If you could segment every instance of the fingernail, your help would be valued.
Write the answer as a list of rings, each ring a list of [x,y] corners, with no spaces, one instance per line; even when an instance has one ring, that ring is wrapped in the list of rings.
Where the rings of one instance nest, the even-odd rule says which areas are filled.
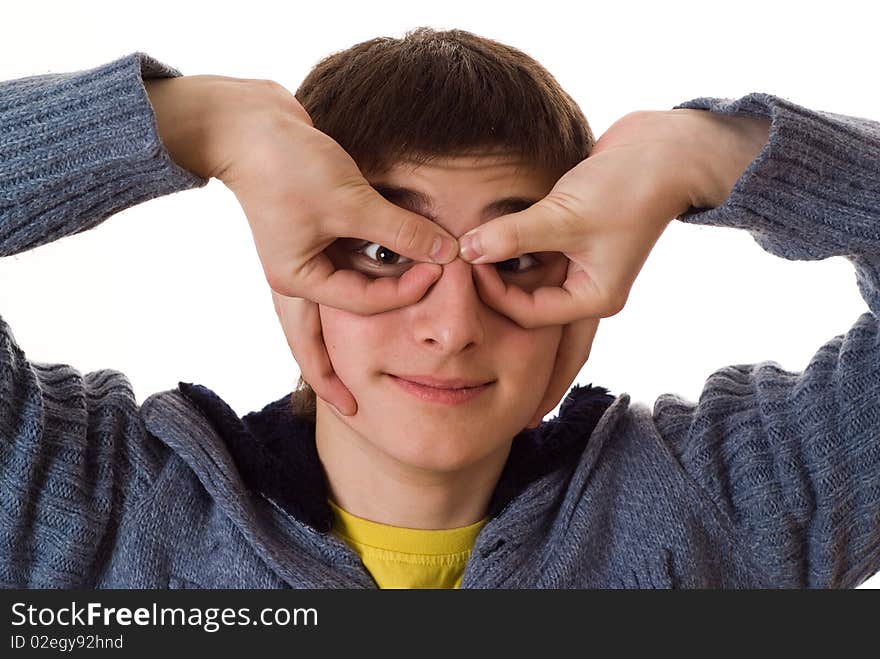
[[[466,234],[460,241],[460,253],[462,258],[466,261],[473,263],[482,263],[485,259],[482,252],[480,237],[478,233]]]
[[[429,257],[436,263],[447,263],[454,258],[456,248],[454,242],[440,236],[436,236],[433,242]]]

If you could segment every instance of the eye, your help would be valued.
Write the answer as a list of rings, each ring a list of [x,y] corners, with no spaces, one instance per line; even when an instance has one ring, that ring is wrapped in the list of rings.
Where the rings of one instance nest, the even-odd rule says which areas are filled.
[[[380,265],[400,265],[409,263],[413,260],[402,256],[383,246],[376,243],[364,243],[356,252],[361,254]]]
[[[525,254],[518,257],[499,262],[495,264],[496,268],[501,272],[516,273],[524,272],[540,264],[538,260],[530,254]]]

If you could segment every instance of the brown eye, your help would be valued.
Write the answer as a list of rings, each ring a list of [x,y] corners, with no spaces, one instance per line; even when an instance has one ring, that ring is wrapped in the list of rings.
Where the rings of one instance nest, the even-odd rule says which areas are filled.
[[[526,254],[521,256],[496,263],[495,265],[498,270],[502,272],[519,273],[527,270],[539,264],[536,258],[530,254]]]
[[[379,264],[384,265],[399,265],[411,262],[411,259],[402,256],[383,246],[376,243],[367,243],[357,252],[362,254]]]

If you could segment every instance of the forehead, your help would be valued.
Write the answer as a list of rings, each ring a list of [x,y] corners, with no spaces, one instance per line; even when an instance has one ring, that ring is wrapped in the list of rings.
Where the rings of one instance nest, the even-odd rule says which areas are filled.
[[[481,223],[498,216],[523,210],[542,198],[551,190],[558,176],[510,156],[492,154],[437,158],[425,164],[399,162],[381,174],[366,176],[371,185],[392,203],[422,215],[436,222],[455,235],[460,235]]]

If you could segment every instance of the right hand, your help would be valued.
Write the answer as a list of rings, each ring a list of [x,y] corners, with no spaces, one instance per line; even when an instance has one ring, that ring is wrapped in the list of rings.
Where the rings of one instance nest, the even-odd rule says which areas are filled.
[[[176,163],[204,178],[216,177],[234,192],[248,220],[279,319],[305,379],[320,397],[335,405],[343,413],[355,414],[357,402],[334,374],[320,332],[320,322],[314,328],[318,303],[362,314],[372,314],[416,303],[441,274],[441,266],[458,256],[458,242],[430,220],[389,203],[372,188],[350,156],[332,138],[314,128],[308,114],[291,93],[275,82],[218,77],[212,75],[147,80],[146,87],[155,110],[161,139]],[[336,270],[323,250],[341,236],[369,240],[420,262],[400,277],[371,279],[353,270]]]

